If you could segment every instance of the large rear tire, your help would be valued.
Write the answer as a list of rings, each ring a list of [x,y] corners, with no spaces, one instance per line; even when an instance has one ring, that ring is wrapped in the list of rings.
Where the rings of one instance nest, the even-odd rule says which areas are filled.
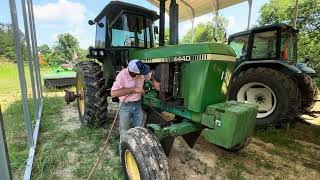
[[[276,70],[268,68],[258,67],[260,68],[251,68],[247,70],[240,73],[238,77],[234,81],[231,88],[230,95],[230,99],[239,101],[258,105],[258,109],[257,120],[256,125],[260,127],[265,127],[271,125],[280,125],[294,119],[299,111],[298,111],[301,99],[299,90],[296,83],[289,76],[282,73]]]
[[[105,81],[99,64],[95,62],[89,61],[84,61],[86,62],[81,62],[77,64],[76,87],[77,94],[81,97],[77,99],[78,105],[78,109],[81,123],[85,126],[92,127],[99,127],[106,123],[107,119],[107,97]]]
[[[315,101],[317,98],[318,90],[317,86],[315,82],[309,75],[304,74],[298,78],[299,87],[301,94],[302,101],[301,102],[300,111],[303,112],[301,113],[310,111],[313,107],[316,101]]]
[[[121,162],[126,179],[135,180],[151,180],[155,179],[160,180],[166,180],[170,179],[168,160],[159,142],[153,134],[146,128],[137,127],[129,129],[125,134],[124,138],[120,145],[120,149]]]

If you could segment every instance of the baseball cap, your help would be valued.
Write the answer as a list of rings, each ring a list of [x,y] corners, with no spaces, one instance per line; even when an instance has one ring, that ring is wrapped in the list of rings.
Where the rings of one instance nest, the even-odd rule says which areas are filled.
[[[135,59],[133,60],[131,60],[128,65],[128,67],[129,71],[134,73],[139,74],[147,75],[150,71],[150,67],[139,60]]]

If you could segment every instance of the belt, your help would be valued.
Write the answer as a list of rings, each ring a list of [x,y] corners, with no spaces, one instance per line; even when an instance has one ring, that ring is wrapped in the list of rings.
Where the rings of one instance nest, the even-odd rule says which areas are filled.
[[[130,104],[141,103],[142,101],[143,100],[139,100],[137,101],[133,101],[127,102],[123,102],[123,104]]]

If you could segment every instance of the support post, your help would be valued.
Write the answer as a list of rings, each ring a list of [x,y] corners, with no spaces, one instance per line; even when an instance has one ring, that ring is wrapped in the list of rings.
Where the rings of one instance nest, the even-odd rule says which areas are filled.
[[[164,46],[165,42],[164,43],[165,33],[165,0],[160,0],[160,18],[159,27],[160,25],[159,30],[159,46]]]
[[[298,0],[296,0],[295,3],[295,14],[294,25],[294,29],[298,28],[297,27],[297,23],[298,11],[298,7],[299,3]]]
[[[15,0],[9,0],[10,5],[10,9],[12,24],[15,48],[16,52],[18,70],[19,74],[20,87],[22,96],[23,109],[24,117],[27,133],[28,143],[31,148],[34,145],[31,120],[30,117],[30,113],[28,100],[26,83],[25,74],[22,56],[20,33],[17,16],[17,13]]]
[[[23,15],[24,25],[25,29],[25,33],[27,48],[27,53],[29,68],[31,80],[32,94],[34,106],[34,115],[36,121],[38,116],[39,104],[41,103],[38,103],[37,98],[36,90],[35,77],[34,63],[31,49],[31,45],[29,28],[26,4],[25,0],[21,0]]]
[[[33,46],[35,65],[36,75],[37,83],[37,87],[39,94],[39,103],[41,103],[43,95],[42,92],[42,84],[41,80],[40,69],[38,57],[38,51],[37,46],[35,25],[34,21],[33,4],[32,0],[27,0],[27,4],[29,15],[30,24],[31,36],[33,42]]]
[[[170,45],[178,44],[178,3],[177,5],[176,0],[171,0],[170,9],[170,27]]]
[[[219,5],[219,1],[217,0],[211,0],[211,4],[213,12],[214,17],[213,22],[214,20],[214,27],[213,25],[214,31],[214,39],[217,43],[217,36],[218,20],[218,15]]]
[[[0,170],[1,178],[3,178],[3,180],[11,180],[12,178],[10,162],[8,152],[6,140],[5,131],[4,126],[3,119],[1,111],[1,105],[0,108]]]
[[[247,25],[247,30],[249,30],[250,26],[251,16],[252,4],[252,0],[248,0],[249,8],[248,20]]]

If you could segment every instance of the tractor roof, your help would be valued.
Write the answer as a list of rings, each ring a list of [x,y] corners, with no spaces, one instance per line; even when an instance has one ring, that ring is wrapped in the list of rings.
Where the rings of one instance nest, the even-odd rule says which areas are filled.
[[[290,26],[286,24],[282,23],[278,23],[276,24],[266,25],[264,26],[256,27],[246,31],[244,31],[230,35],[229,38],[229,39],[240,36],[245,35],[247,35],[253,32],[266,31],[270,31],[278,29],[286,30],[287,31],[291,31],[296,33],[299,31]]]
[[[194,13],[194,18],[216,11],[244,2],[248,0],[176,0],[177,4],[179,4],[179,20],[180,22],[192,19],[192,13]],[[159,8],[160,3],[159,0],[148,0],[149,2]],[[169,12],[170,2],[171,1],[167,1],[165,5],[165,8],[167,12]]]
[[[100,13],[94,20],[96,22],[101,21],[99,20],[105,16],[111,16],[109,15],[116,16],[123,10],[127,10],[125,11],[130,12],[141,14],[148,17],[154,21],[158,19],[159,19],[159,17],[156,12],[143,7],[132,4],[127,3],[119,1],[112,1],[105,6],[105,7]]]

